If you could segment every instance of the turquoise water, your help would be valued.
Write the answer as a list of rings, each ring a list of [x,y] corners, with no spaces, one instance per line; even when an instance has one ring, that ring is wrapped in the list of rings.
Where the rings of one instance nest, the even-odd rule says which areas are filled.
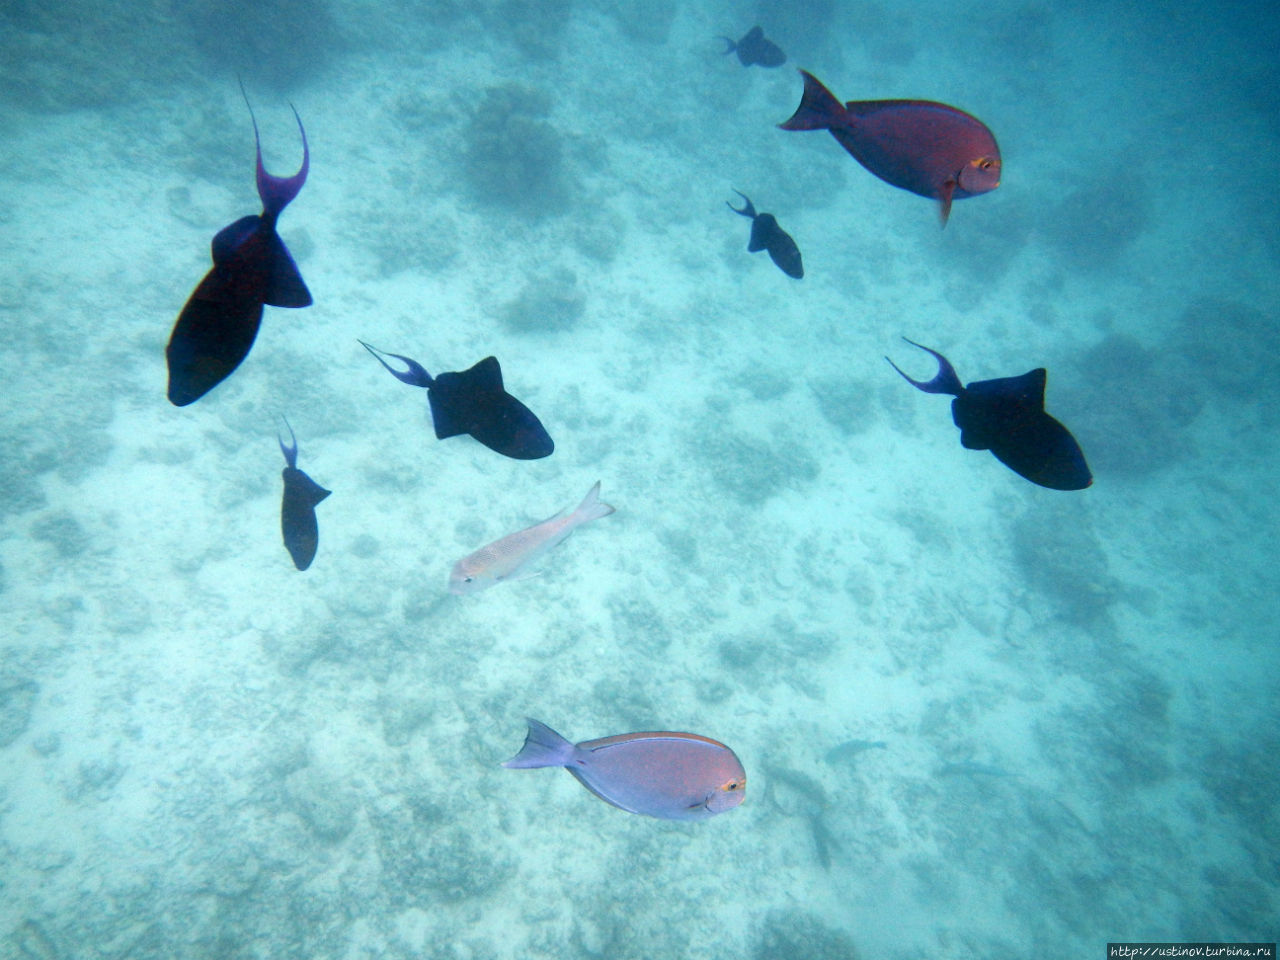
[[[141,958],[1102,957],[1108,940],[1274,940],[1280,913],[1275,545],[1279,135],[1278,16],[1246,4],[812,4],[368,3],[303,0],[230,4],[8,4],[0,12],[0,471],[0,957]],[[164,344],[222,226],[255,211],[252,131],[236,77],[253,98],[269,170],[288,175],[301,160],[292,102],[311,140],[311,178],[279,223],[316,301],[302,311],[268,308],[254,351],[232,377],[190,408],[166,402]],[[944,231],[933,203],[875,180],[825,134],[778,131],[800,99],[800,65],[845,99],[918,96],[958,105],[991,125],[1005,160],[998,191],[958,202]],[[743,806],[699,824],[635,817],[599,801],[560,770],[508,771],[529,715],[578,740],[653,728],[691,731],[731,745],[748,773]],[[914,392],[882,359],[929,377],[931,362],[901,335],[945,352],[966,382],[1048,368],[1048,406],[1079,438],[1096,478],[1089,491],[1046,491],[960,444],[944,398]],[[424,395],[390,378],[356,340],[455,371],[491,354],[558,444],[548,460],[508,461],[467,438],[434,440]],[[596,479],[618,512],[575,533],[528,579],[469,597],[448,595],[449,568],[479,546],[577,503]],[[315,565],[298,574],[280,540],[280,413],[297,430],[300,466],[327,489]],[[749,223],[725,209],[735,187],[777,218],[803,251],[807,276],[795,282],[746,247]],[[790,56],[782,69],[743,68],[717,41],[759,22]]]

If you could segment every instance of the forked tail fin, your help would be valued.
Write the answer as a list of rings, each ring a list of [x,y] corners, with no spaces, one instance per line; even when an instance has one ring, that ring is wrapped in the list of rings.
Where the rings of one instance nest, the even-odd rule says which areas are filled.
[[[260,138],[255,116],[241,79],[240,85],[242,94],[250,113],[255,135],[256,159],[256,185],[266,216],[276,217],[297,195],[305,184],[309,170],[309,148],[304,127],[296,109],[291,105],[301,136],[304,153],[301,167],[297,173],[289,177],[280,177],[268,174],[263,163]]]
[[[598,499],[601,487],[601,482],[597,481],[575,510],[574,514],[577,519],[578,524],[583,524],[609,515],[615,512],[615,507]]]
[[[803,70],[799,70],[804,79],[804,89],[801,102],[790,119],[779,125],[780,129],[795,131],[827,129],[839,124],[845,119],[847,112],[845,108],[825,86],[811,74]]]
[[[505,762],[501,765],[508,768],[537,768],[567,765],[573,757],[574,745],[546,725],[531,718],[527,718],[528,731],[524,745],[518,754]]]
[[[392,375],[406,384],[430,389],[434,381],[427,371],[415,361],[405,356],[389,353],[384,354],[406,364],[407,370],[400,371],[391,366],[386,360],[383,353],[362,340],[358,340]]]
[[[914,379],[905,374],[890,358],[885,358],[896,371],[908,382],[923,392],[960,396],[965,389],[949,360],[940,353],[904,337],[905,341],[929,353],[938,361],[939,369],[935,377],[928,381],[922,381]]]

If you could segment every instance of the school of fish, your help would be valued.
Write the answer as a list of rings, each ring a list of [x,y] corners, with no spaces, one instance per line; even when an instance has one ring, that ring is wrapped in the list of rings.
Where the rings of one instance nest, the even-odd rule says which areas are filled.
[[[255,137],[257,191],[263,211],[235,221],[215,234],[211,247],[212,266],[178,314],[166,350],[169,402],[183,408],[208,395],[243,363],[254,344],[266,306],[297,309],[312,305],[312,296],[275,227],[281,214],[304,187],[311,162],[302,118],[294,111],[304,153],[298,172],[288,177],[271,176],[264,167],[258,125],[242,83]],[[803,91],[799,107],[780,127],[788,131],[825,130],[870,173],[896,187],[935,201],[944,227],[956,201],[985,194],[999,187],[1003,164],[994,135],[979,119],[950,105],[930,100],[890,99],[841,102],[812,74],[802,69]],[[505,768],[564,767],[597,797],[625,811],[663,819],[700,820],[736,808],[745,799],[746,773],[736,754],[723,743],[698,734],[674,732],[626,733],[574,744],[538,720],[529,719],[525,744]],[[952,395],[952,414],[965,449],[990,450],[1001,463],[1030,482],[1056,490],[1082,490],[1094,481],[1080,447],[1068,429],[1044,411],[1045,369],[963,385],[948,359],[931,349],[907,340],[935,357],[939,372],[930,380],[914,380],[890,360],[894,369],[919,391]],[[405,384],[426,389],[436,439],[468,436],[496,453],[515,460],[537,460],[551,455],[556,447],[540,419],[505,388],[499,360],[489,355],[464,371],[430,375],[418,361],[359,342],[389,373]],[[447,592],[467,597],[501,584],[539,576],[539,562],[577,528],[613,513],[614,507],[600,500],[599,480],[576,507],[481,546],[452,565]],[[280,524],[284,544],[298,571],[310,569],[320,544],[316,507],[331,494],[297,467],[298,442],[287,420],[290,442],[276,436],[286,462]],[[743,204],[730,210],[751,220],[748,252],[766,251],[782,273],[797,280],[806,276],[799,246],[772,214],[759,212],[747,195],[735,189]],[[719,37],[744,67],[777,68],[787,61],[786,53],[756,24],[739,40]],[[885,742],[855,740],[830,749],[827,762],[849,758]],[[833,843],[817,819],[814,830],[824,857]],[[795,771],[778,773],[799,784],[808,782]],[[942,770],[977,769],[978,765],[955,763]]]

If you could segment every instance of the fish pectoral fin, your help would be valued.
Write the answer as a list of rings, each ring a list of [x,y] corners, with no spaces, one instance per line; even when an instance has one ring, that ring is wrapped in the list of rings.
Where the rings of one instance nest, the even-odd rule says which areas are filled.
[[[948,221],[956,188],[958,184],[957,180],[951,178],[944,182],[940,191],[939,197],[940,201],[940,217],[941,227],[944,229]]]
[[[515,582],[527,580],[539,577],[543,575],[542,571],[533,571],[531,572],[522,572],[516,575],[505,578],[501,578],[508,582]]]

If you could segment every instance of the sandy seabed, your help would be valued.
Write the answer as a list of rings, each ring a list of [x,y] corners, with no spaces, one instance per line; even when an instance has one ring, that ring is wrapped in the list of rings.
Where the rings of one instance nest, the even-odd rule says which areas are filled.
[[[555,4],[310,5],[236,10],[223,37],[192,11],[134,18],[75,7],[6,11],[0,168],[0,470],[0,957],[757,957],[1100,957],[1108,940],[1274,940],[1278,912],[1275,539],[1277,283],[1275,15],[1171,4],[1131,14],[1009,2],[955,24],[954,11],[817,4],[800,17],[779,5]],[[304,312],[268,308],[254,352],[231,378],[189,409],[166,403],[163,346],[219,227],[253,211],[252,130],[235,82],[239,70],[254,101],[269,169],[291,174],[300,158],[291,100],[312,142],[311,178],[279,225],[316,299]],[[798,64],[846,98],[929,96],[980,114],[1000,137],[1006,178],[996,193],[958,203],[944,232],[932,204],[874,180],[825,135],[777,131],[799,99]],[[597,801],[563,772],[502,770],[529,715],[576,739],[654,728],[689,730],[728,742],[748,769],[747,802],[730,814],[692,825],[631,816]],[[915,393],[882,360],[930,377],[932,361],[901,335],[946,352],[966,382],[1048,368],[1048,408],[1076,433],[1097,480],[1081,494],[1042,490],[959,443],[944,398]],[[434,440],[424,394],[398,384],[360,347],[357,337],[443,372],[497,355],[509,390],[536,410],[558,444],[550,459],[516,463],[465,439]],[[484,543],[575,504],[597,478],[617,513],[582,529],[545,560],[542,575],[464,599],[445,591],[452,562]],[[321,550],[311,571],[295,572],[279,540],[279,415],[298,431],[300,467],[335,493],[319,507]],[[724,209],[737,187],[778,218],[805,254],[799,283],[745,250],[749,224]],[[745,70],[712,39],[761,21],[792,57],[781,71]],[[848,740],[884,741],[884,748],[826,756]]]

